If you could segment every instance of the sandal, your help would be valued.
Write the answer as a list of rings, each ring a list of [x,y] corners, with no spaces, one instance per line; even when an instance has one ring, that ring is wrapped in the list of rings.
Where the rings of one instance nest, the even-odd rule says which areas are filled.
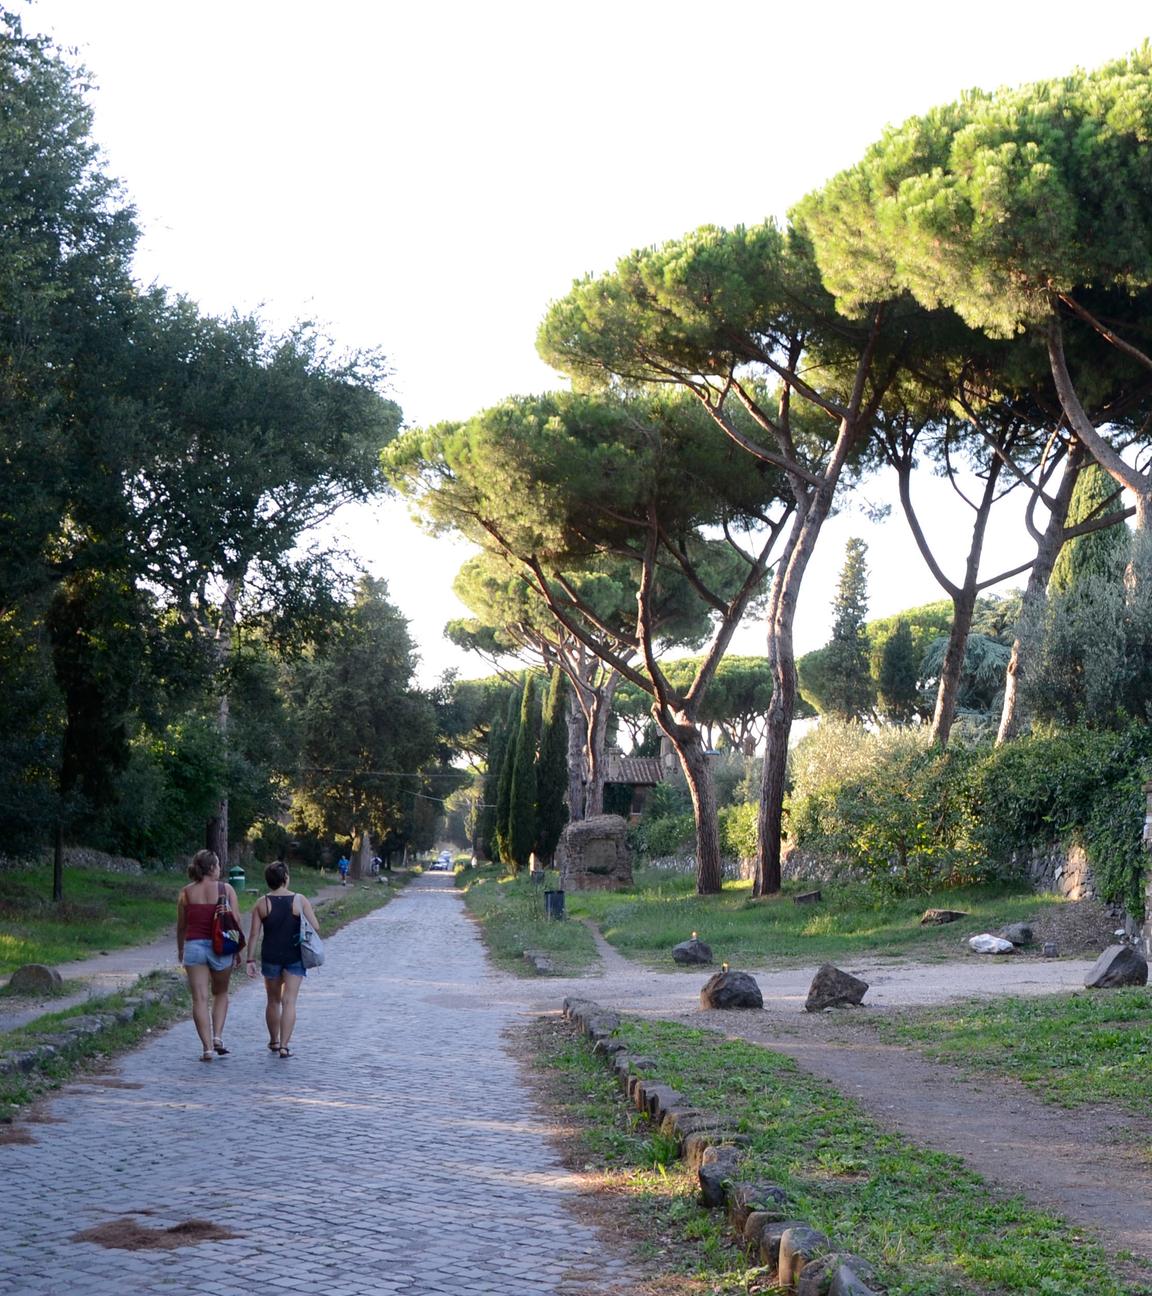
[[[286,1047],[279,1047],[279,1057],[282,1059],[294,1056],[290,1048]]]
[[[209,1049],[203,1050],[203,1052],[199,1060],[202,1062],[209,1062],[213,1061],[213,1052]]]
[[[279,1052],[280,1048],[280,1044],[279,1040],[269,1041],[267,1046],[268,1050],[275,1052]]]
[[[216,1054],[223,1056],[230,1054],[231,1050],[225,1047],[221,1039],[215,1038],[213,1041],[213,1046]]]

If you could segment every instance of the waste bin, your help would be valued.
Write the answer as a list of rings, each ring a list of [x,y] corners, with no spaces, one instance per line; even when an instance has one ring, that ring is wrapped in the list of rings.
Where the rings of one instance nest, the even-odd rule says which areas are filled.
[[[234,865],[229,869],[228,880],[238,894],[244,891],[246,883],[246,879],[244,871],[242,867],[238,865]]]
[[[563,890],[545,890],[544,894],[545,904],[545,913],[547,918],[555,920],[562,920],[566,917],[564,904],[565,894]]]

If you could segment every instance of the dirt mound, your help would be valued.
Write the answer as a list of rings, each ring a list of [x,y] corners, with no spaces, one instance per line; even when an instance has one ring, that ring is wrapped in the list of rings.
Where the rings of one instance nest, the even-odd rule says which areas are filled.
[[[133,1250],[169,1250],[205,1242],[239,1237],[240,1235],[210,1221],[194,1219],[166,1228],[147,1227],[130,1218],[121,1218],[77,1233],[72,1240],[78,1242],[88,1241],[110,1248]]]
[[[1095,955],[1110,945],[1117,943],[1115,933],[1122,925],[1122,921],[1104,905],[1094,900],[1079,900],[1046,908],[1040,915],[1030,921],[1034,936],[1034,948],[1038,950],[1046,943],[1054,943],[1060,956]]]

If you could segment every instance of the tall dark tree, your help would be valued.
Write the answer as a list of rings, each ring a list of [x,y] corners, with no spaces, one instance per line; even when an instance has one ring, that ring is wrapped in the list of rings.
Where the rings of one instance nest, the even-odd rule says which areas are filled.
[[[493,839],[498,860],[509,867],[513,864],[510,833],[515,762],[518,745],[522,698],[522,689],[509,696],[507,713],[504,726],[504,743],[500,768],[496,775],[497,791],[494,813],[494,826]]]
[[[868,605],[866,547],[863,541],[853,538],[848,541],[834,601],[832,637],[828,652],[829,692],[825,699],[825,709],[834,716],[851,721],[865,720],[872,715],[875,701],[875,687],[871,676],[869,646],[866,628],[866,617]]]
[[[568,738],[567,676],[558,668],[553,671],[543,711],[537,775],[537,855],[546,866],[552,862],[559,839],[568,818],[566,795],[568,788],[567,756]]]
[[[513,869],[517,871],[527,866],[538,837],[537,802],[537,765],[540,724],[535,674],[527,674],[521,698],[521,707],[512,766],[508,822],[508,851]]]
[[[900,618],[893,633],[885,642],[881,651],[879,675],[877,689],[880,705],[884,718],[895,724],[909,724],[915,716],[918,697],[918,662],[909,625],[905,618]]]

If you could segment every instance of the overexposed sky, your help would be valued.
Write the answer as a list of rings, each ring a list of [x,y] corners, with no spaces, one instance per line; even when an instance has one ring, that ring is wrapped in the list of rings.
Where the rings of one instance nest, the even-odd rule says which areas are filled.
[[[380,346],[392,360],[396,397],[413,425],[468,415],[507,396],[558,385],[533,350],[536,328],[547,305],[584,272],[605,270],[631,248],[676,237],[703,223],[752,223],[776,215],[853,160],[887,125],[955,97],[965,88],[1034,80],[1123,55],[1152,33],[1141,6],[973,0],[960,6],[884,0],[787,6],[760,1],[607,0],[395,3],[383,0],[11,0],[29,30],[45,30],[78,53],[95,78],[96,135],[139,211],[143,237],[136,270],[219,313],[260,307],[273,325],[312,318],[344,344]],[[483,673],[440,639],[443,621],[461,612],[449,589],[465,550],[421,535],[394,502],[346,518],[344,531],[410,621],[430,679],[448,664]],[[869,543],[873,615],[940,597],[897,516],[880,528],[849,511],[825,528],[798,611],[797,644],[802,652],[827,638],[827,608],[849,535]],[[942,502],[931,510],[942,539],[960,525]],[[762,636],[754,629],[741,636],[740,651],[762,651]],[[989,546],[1018,552],[1010,525]]]

